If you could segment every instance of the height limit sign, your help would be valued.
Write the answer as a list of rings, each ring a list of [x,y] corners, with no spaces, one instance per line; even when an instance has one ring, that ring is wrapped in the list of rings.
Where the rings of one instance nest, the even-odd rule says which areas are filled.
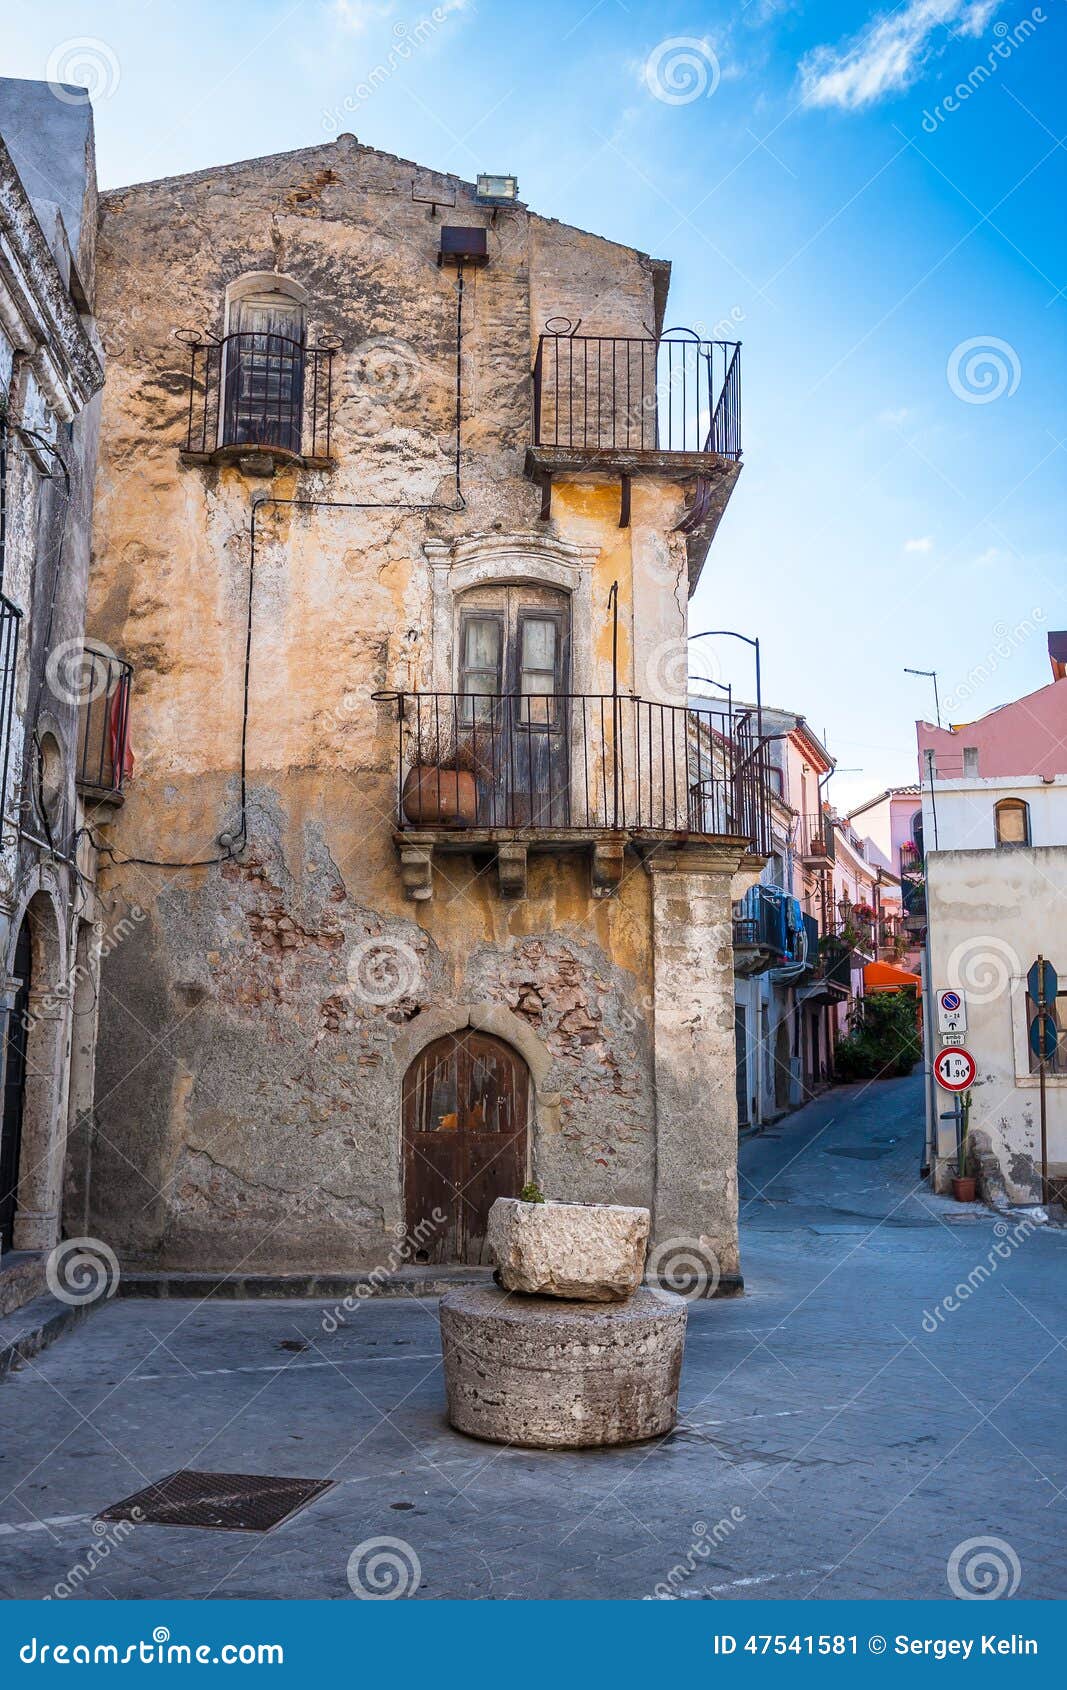
[[[934,1074],[938,1084],[945,1090],[951,1093],[961,1093],[969,1089],[975,1080],[977,1069],[975,1059],[968,1050],[960,1047],[943,1049],[938,1055],[934,1064]]]

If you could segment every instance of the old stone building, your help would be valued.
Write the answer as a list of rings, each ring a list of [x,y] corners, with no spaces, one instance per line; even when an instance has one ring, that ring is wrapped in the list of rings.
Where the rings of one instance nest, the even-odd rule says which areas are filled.
[[[0,759],[3,836],[0,848],[0,950],[4,966],[3,1116],[0,1125],[0,1315],[21,1304],[43,1284],[46,1257],[60,1236],[64,1164],[68,1148],[84,1141],[93,1088],[97,957],[108,918],[94,891],[95,852],[87,831],[96,812],[115,798],[112,747],[122,737],[126,696],[125,668],[84,645],[95,458],[103,367],[93,316],[96,205],[92,113],[84,90],[0,78]],[[77,1230],[85,1194],[81,1179],[71,1172],[66,1221]]]
[[[116,908],[144,911],[105,963],[91,1226],[126,1262],[151,1267],[301,1274],[374,1267],[405,1237],[406,1260],[479,1261],[488,1204],[533,1178],[551,1196],[651,1204],[658,1266],[701,1257],[709,1284],[738,1284],[731,905],[762,867],[760,750],[748,723],[686,710],[686,604],[740,469],[737,347],[664,328],[669,267],[636,251],[530,213],[507,178],[468,184],[341,138],[334,143],[104,194],[99,229],[98,308],[108,355],[94,537],[93,626],[133,667],[135,773],[106,831],[106,889]]]

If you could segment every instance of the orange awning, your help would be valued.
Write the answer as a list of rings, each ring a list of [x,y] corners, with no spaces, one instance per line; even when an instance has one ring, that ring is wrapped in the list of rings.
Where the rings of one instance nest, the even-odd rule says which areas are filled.
[[[887,962],[875,961],[865,965],[863,972],[865,990],[899,990],[910,987],[919,990],[922,984],[920,975]]]

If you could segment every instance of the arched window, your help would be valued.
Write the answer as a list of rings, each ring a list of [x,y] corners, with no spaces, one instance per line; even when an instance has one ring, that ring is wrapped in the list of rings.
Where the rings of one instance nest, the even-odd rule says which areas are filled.
[[[306,340],[305,289],[291,279],[271,272],[253,272],[227,287],[223,374],[222,445],[277,447],[300,453]]]
[[[997,803],[994,812],[996,842],[998,846],[1027,846],[1031,843],[1029,807],[1025,801],[1015,798],[1007,798]]]

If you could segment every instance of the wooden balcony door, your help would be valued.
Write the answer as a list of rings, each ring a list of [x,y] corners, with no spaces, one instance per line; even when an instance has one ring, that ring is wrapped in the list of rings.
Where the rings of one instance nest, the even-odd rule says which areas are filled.
[[[567,594],[548,588],[519,586],[481,589],[465,596],[460,609],[458,690],[461,695],[460,720],[477,756],[481,821],[490,826],[552,829],[570,824],[570,796],[569,603]]]
[[[498,1196],[518,1196],[526,1180],[530,1074],[521,1056],[504,1042],[486,1034],[467,1030],[435,1040],[418,1055],[405,1074],[402,1099],[404,1184],[406,1223],[415,1259],[431,1262],[483,1263],[489,1210]]]

